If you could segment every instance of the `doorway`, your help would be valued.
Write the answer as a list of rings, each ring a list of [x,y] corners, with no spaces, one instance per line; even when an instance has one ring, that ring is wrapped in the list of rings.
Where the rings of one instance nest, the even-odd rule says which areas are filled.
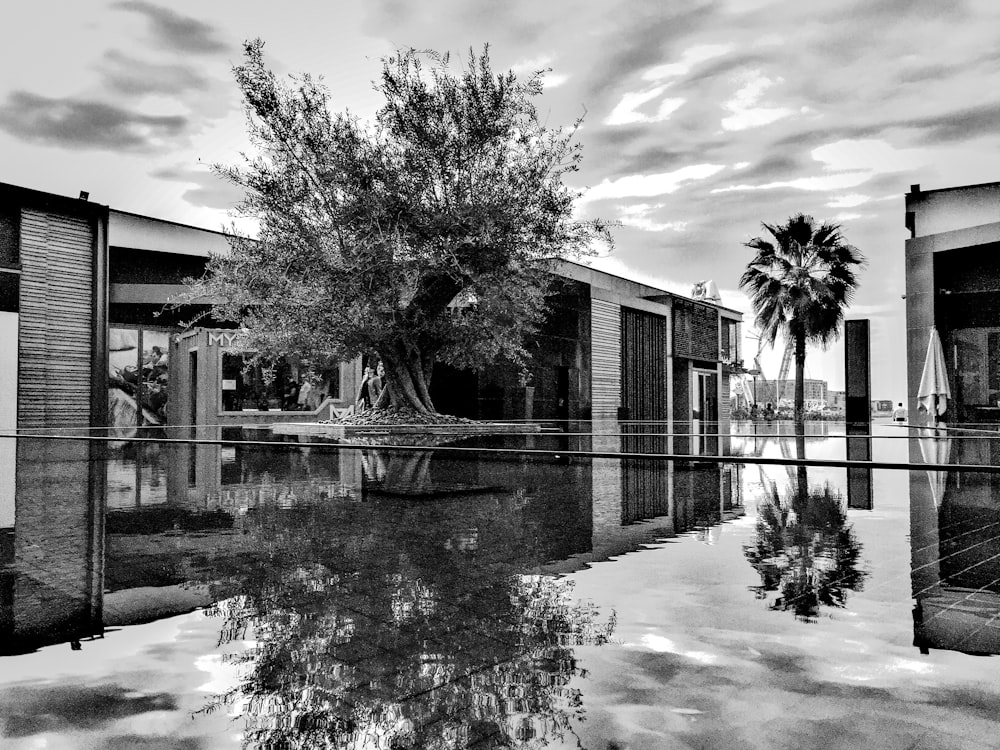
[[[692,453],[696,455],[707,454],[716,454],[718,450],[718,375],[716,371],[694,368],[692,372],[692,392],[691,396],[692,414]]]

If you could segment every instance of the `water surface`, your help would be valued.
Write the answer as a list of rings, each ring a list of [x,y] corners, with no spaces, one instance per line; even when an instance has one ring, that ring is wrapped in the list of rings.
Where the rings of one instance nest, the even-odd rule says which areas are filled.
[[[0,729],[4,748],[540,747],[632,748],[989,747],[998,735],[1000,580],[1000,474],[809,467],[804,485],[796,467],[613,457],[614,453],[668,452],[675,443],[621,426],[601,434],[490,438],[456,445],[530,450],[479,454],[286,444],[58,441],[18,439],[15,501],[1,509],[14,522],[0,534]],[[996,463],[997,440],[904,439],[900,428],[879,426],[874,439],[851,445],[879,461],[947,459],[970,464]],[[721,447],[735,455],[792,458],[801,446],[781,428],[737,426]],[[844,459],[849,448],[842,426],[821,425],[804,442],[809,459]]]

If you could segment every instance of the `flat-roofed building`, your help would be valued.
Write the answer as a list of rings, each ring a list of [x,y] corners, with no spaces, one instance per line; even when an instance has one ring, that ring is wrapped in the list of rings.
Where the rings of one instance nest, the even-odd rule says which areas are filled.
[[[926,191],[914,184],[906,197],[905,223],[911,234],[905,244],[908,406],[911,421],[918,419],[917,396],[932,327],[936,327],[942,341],[952,398],[944,419],[952,423],[1000,423],[1000,182]]]

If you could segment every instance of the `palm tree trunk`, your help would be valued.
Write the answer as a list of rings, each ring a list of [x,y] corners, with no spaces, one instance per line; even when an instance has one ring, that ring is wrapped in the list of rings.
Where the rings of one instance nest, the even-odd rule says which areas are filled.
[[[806,349],[806,339],[804,331],[796,330],[794,334],[795,342],[795,382],[794,405],[794,420],[797,458],[803,461],[806,457],[804,391],[804,380]],[[800,464],[797,468],[797,490],[799,498],[803,500],[807,497],[808,493],[807,467]]]
[[[794,330],[795,352],[794,351],[795,371],[794,410],[795,420],[800,421],[804,420],[805,411],[804,406],[804,379],[806,352],[806,338],[804,330],[798,329]]]

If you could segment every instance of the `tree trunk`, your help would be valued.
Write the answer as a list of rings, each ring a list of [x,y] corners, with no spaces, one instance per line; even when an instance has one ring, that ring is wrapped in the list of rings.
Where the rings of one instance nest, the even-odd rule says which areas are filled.
[[[382,486],[386,489],[401,491],[410,491],[429,488],[432,483],[430,476],[430,465],[433,454],[428,451],[414,452],[392,451],[389,456],[386,463],[386,475]]]
[[[794,335],[795,341],[795,351],[794,355],[795,363],[794,421],[795,429],[797,458],[803,461],[806,457],[804,391],[804,369],[806,353],[806,339],[804,331],[796,330]],[[797,469],[797,493],[800,500],[805,500],[808,494],[807,466],[799,465]]]
[[[796,450],[796,458],[803,461],[806,457],[805,423],[803,419],[796,419],[794,423]],[[807,467],[804,465],[797,465],[796,470],[796,492],[797,496],[800,501],[805,501],[808,496],[808,484]]]
[[[418,348],[401,342],[388,351],[379,353],[386,372],[383,392],[375,405],[378,408],[389,408],[393,409],[410,408],[420,413],[429,414],[436,413],[429,391],[429,375],[433,367],[433,358],[421,353]]]
[[[797,330],[794,332],[795,348],[794,358],[795,362],[795,380],[794,403],[794,412],[796,421],[804,420],[805,413],[804,404],[804,381],[806,350],[806,339],[804,330]]]

